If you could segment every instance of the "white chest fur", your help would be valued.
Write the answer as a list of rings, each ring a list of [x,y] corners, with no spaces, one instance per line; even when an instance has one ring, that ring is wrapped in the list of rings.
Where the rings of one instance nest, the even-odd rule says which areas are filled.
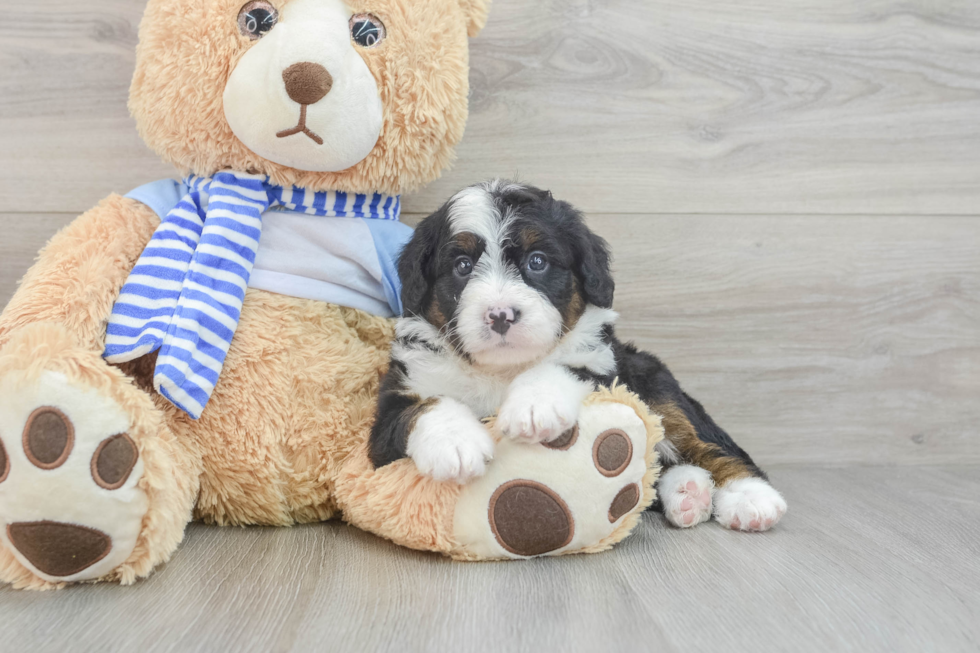
[[[603,327],[615,321],[617,315],[614,311],[590,306],[572,330],[564,336],[556,348],[534,364],[518,367],[499,369],[487,369],[474,366],[452,353],[452,348],[434,327],[416,318],[402,318],[396,328],[400,340],[393,345],[393,357],[405,365],[408,389],[423,398],[436,397],[449,397],[466,405],[480,418],[495,414],[502,404],[513,382],[538,368],[560,366],[583,368],[600,375],[608,374],[616,367],[612,348],[602,340]]]

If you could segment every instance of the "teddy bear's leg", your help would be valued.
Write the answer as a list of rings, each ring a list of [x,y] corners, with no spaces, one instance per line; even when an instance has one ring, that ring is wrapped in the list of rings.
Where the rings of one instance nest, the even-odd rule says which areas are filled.
[[[63,326],[83,348],[100,356],[103,350],[105,327],[113,305],[130,271],[160,221],[152,210],[135,200],[112,195],[74,221],[54,236],[40,253],[37,261],[26,274],[17,291],[0,316],[0,350],[18,330],[43,322],[53,322]]]
[[[174,438],[150,396],[120,370],[101,359],[101,332],[116,295],[154,226],[143,205],[114,196],[86,214],[55,237],[41,255],[0,320],[0,580],[20,587],[43,589],[78,580],[115,579],[128,584],[168,558],[177,545],[190,518],[200,472],[200,458]]]
[[[150,397],[121,372],[77,345],[63,327],[48,323],[17,331],[0,353],[0,580],[18,587],[42,589],[77,580],[112,579],[128,584],[168,559],[181,540],[192,511],[200,473],[200,458],[174,437]]]
[[[403,459],[374,471],[364,451],[354,452],[336,486],[346,520],[408,547],[442,552],[462,560],[514,558],[605,550],[628,535],[641,513],[655,498],[654,484],[659,470],[654,446],[664,435],[658,418],[650,415],[640,400],[622,388],[598,391],[587,397],[576,426],[558,439],[543,445],[501,440],[484,475],[462,486],[451,481],[438,482],[419,474],[411,460]]]

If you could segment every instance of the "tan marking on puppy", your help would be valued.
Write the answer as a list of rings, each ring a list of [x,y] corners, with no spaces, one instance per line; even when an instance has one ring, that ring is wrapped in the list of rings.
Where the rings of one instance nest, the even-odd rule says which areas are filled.
[[[441,310],[438,304],[438,299],[434,294],[426,312],[426,318],[432,325],[441,330],[447,323],[447,320],[444,314]]]
[[[474,255],[478,247],[478,238],[473,234],[468,232],[464,232],[456,235],[455,240],[458,246],[470,255]]]
[[[586,303],[581,291],[581,282],[576,278],[574,288],[572,292],[572,296],[565,306],[561,307],[560,311],[562,319],[563,329],[564,334],[570,331],[575,327],[586,308]]]
[[[407,411],[407,420],[404,425],[405,429],[406,439],[414,430],[418,419],[438,403],[438,397],[430,397],[424,400],[417,394],[407,395],[412,400],[415,405]]]
[[[742,460],[727,455],[715,444],[703,442],[697,437],[695,429],[681,408],[673,403],[650,405],[651,412],[661,415],[666,437],[678,450],[684,462],[692,464],[707,470],[711,475],[717,487],[721,487],[732,480],[749,477],[753,475]]]
[[[539,231],[531,227],[523,227],[518,234],[518,241],[524,252],[528,252],[533,250],[542,237]]]

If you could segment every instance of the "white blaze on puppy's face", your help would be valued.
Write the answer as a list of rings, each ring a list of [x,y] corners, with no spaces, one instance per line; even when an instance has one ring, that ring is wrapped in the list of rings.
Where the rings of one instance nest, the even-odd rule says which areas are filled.
[[[484,241],[485,249],[476,262],[459,299],[456,315],[455,333],[464,350],[475,364],[492,367],[507,367],[524,364],[541,359],[555,347],[562,333],[562,317],[558,309],[542,294],[525,283],[517,266],[504,257],[512,216],[501,215],[487,189],[480,186],[464,189],[453,198],[449,212],[449,221],[454,235],[469,233]],[[506,313],[508,326],[502,333],[492,328],[493,323],[488,316],[495,313]]]
[[[352,41],[350,31],[352,12],[339,0],[292,0],[283,7],[275,26],[262,36],[239,61],[226,84],[223,101],[225,116],[234,134],[247,147],[258,155],[276,163],[305,171],[334,172],[349,168],[367,157],[377,142],[383,123],[383,109],[376,81]]]

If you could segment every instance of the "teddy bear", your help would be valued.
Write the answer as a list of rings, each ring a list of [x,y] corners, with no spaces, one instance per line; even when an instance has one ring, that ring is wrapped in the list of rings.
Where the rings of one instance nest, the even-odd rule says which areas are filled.
[[[487,0],[149,0],[141,24],[129,106],[145,143],[179,170],[183,179],[154,182],[123,196],[113,194],[53,236],[0,317],[0,580],[19,588],[46,589],[81,581],[135,582],[172,556],[192,519],[223,525],[290,525],[338,518],[404,546],[467,560],[506,559],[605,550],[626,536],[654,498],[661,420],[621,386],[587,396],[576,427],[548,445],[518,444],[502,438],[485,476],[463,485],[426,478],[406,459],[375,470],[368,459],[366,443],[400,305],[395,261],[412,230],[398,221],[402,196],[435,179],[449,164],[467,120],[468,42],[487,21]]]

